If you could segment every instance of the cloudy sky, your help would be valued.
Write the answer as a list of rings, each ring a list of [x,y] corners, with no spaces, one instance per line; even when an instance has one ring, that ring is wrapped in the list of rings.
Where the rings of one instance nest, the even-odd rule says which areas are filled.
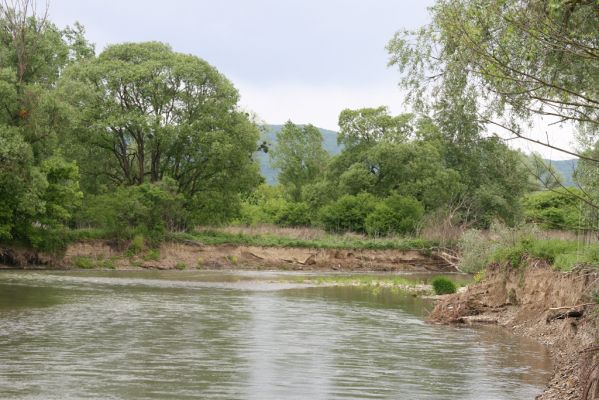
[[[111,43],[155,40],[169,43],[176,51],[194,54],[206,60],[227,76],[240,91],[242,107],[255,112],[266,123],[282,123],[289,119],[297,123],[310,123],[336,131],[338,114],[342,109],[386,105],[394,112],[406,111],[402,94],[397,86],[398,72],[387,67],[386,44],[397,30],[415,28],[428,22],[427,7],[433,4],[433,0],[172,0],[50,0],[50,18],[61,27],[79,21],[86,27],[88,38],[95,43],[98,52]],[[551,131],[558,134],[562,143],[570,141],[554,127]],[[519,147],[531,150],[530,146],[522,142]],[[562,158],[557,154],[545,153],[554,158]]]

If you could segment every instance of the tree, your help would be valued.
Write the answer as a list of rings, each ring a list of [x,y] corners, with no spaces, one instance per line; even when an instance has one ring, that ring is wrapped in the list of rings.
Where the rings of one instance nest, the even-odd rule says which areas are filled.
[[[64,160],[57,149],[58,138],[68,119],[61,99],[55,92],[56,82],[65,67],[78,52],[88,45],[83,35],[83,28],[79,26],[67,35],[67,30],[61,31],[46,19],[46,12],[38,13],[32,0],[0,1],[0,242],[16,242],[37,248],[52,249],[63,245],[64,232],[80,202],[82,194],[79,190],[79,175],[77,166]],[[79,43],[76,49],[72,47],[70,38],[77,38]]]
[[[413,129],[410,123],[412,119],[412,114],[403,114],[396,116],[391,116],[386,106],[376,108],[346,109],[341,112],[339,118],[339,125],[340,129],[338,137],[338,143],[343,145],[347,148],[366,144],[374,144],[383,141],[394,143],[400,143],[406,141],[412,132]]]
[[[66,70],[61,82],[62,91],[69,99],[79,118],[72,132],[74,153],[88,179],[84,183],[87,190],[93,191],[97,180],[107,187],[137,185],[158,182],[168,177],[175,180],[181,192],[206,216],[214,211],[225,210],[223,206],[236,204],[238,193],[254,187],[260,181],[257,165],[252,158],[259,135],[258,129],[246,114],[237,109],[238,93],[231,83],[213,67],[198,57],[174,52],[168,45],[156,42],[123,44],[109,46],[96,58],[73,65]],[[214,209],[208,204],[219,199],[221,205]]]
[[[322,172],[328,160],[328,154],[322,145],[323,139],[322,135],[318,128],[311,125],[297,126],[289,120],[277,134],[277,145],[270,153],[272,167],[280,169],[279,178],[280,183],[287,187],[293,201],[299,201],[302,196],[302,190],[304,186],[314,181]]]
[[[599,126],[599,32],[596,27],[599,20],[599,8],[594,0],[563,1],[559,0],[496,0],[491,2],[482,0],[443,0],[436,3],[432,10],[433,21],[415,32],[399,31],[387,46],[391,56],[390,64],[398,67],[403,74],[401,84],[411,91],[412,99],[421,104],[425,102],[424,94],[434,94],[439,102],[458,101],[457,105],[464,104],[457,96],[475,99],[480,123],[495,123],[493,117],[503,118],[502,125],[519,137],[528,138],[523,132],[523,126],[534,115],[555,117],[561,122],[576,122]]]
[[[586,133],[584,150],[592,148],[599,132],[599,17],[599,7],[595,0],[524,0],[441,0],[431,8],[432,22],[418,30],[398,32],[388,45],[391,65],[397,66],[402,74],[400,84],[409,91],[410,99],[419,110],[431,111],[441,126],[449,126],[448,131],[465,141],[479,137],[487,131],[507,133],[513,138],[521,138],[580,158],[594,164],[599,163],[599,159],[579,151],[572,151],[528,135],[534,120],[543,117]],[[595,208],[599,207],[599,200],[572,191],[571,195]]]

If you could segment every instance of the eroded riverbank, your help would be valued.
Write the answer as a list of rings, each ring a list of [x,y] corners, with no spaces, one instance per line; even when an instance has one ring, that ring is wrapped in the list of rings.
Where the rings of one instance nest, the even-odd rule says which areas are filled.
[[[495,324],[503,327],[513,334],[534,339],[548,347],[551,352],[554,363],[553,376],[544,393],[537,398],[541,400],[579,400],[586,385],[586,376],[590,367],[599,361],[599,354],[582,351],[599,343],[598,307],[596,302],[591,299],[592,291],[596,286],[599,276],[595,270],[578,269],[568,273],[557,272],[542,262],[530,262],[529,266],[518,269],[497,266],[489,267],[486,277],[481,283],[469,286],[465,292],[448,296],[438,302],[429,319],[433,322],[449,324]]]
[[[11,260],[12,266],[29,267],[42,266],[58,268],[111,269],[182,269],[215,270],[284,270],[307,271],[345,271],[450,272],[455,272],[455,268],[450,265],[431,250],[416,249],[412,250],[394,249],[339,249],[317,248],[273,247],[236,245],[209,245],[166,242],[155,249],[146,249],[134,252],[127,248],[122,248],[109,241],[98,240],[73,243],[68,246],[63,255],[48,255],[13,249],[5,249],[6,259]]]

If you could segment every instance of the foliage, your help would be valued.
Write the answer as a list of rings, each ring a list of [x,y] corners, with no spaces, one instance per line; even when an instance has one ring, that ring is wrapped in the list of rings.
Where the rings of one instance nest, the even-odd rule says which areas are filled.
[[[525,196],[523,200],[524,214],[527,220],[537,224],[545,229],[577,230],[583,227],[585,223],[581,209],[581,201],[570,193],[582,193],[576,189],[555,189],[551,191],[534,192]]]
[[[361,193],[355,196],[351,195],[344,195],[334,202],[324,207],[320,211],[320,219],[325,229],[332,232],[354,231],[355,232],[366,232],[365,222],[368,215],[374,211],[379,201],[373,195],[366,193]]]
[[[185,263],[181,262],[177,262],[175,266],[175,268],[179,270],[183,270],[187,269],[187,265]]]
[[[109,194],[89,196],[83,209],[78,216],[77,221],[80,226],[93,226],[99,228],[113,237],[124,239],[131,239],[137,234],[147,235],[150,241],[160,241],[165,231],[183,227],[187,221],[184,206],[184,199],[182,195],[177,193],[172,181],[164,181],[154,184],[147,183],[137,186],[121,187]]]
[[[180,240],[189,240],[198,241],[206,245],[230,244],[237,245],[248,245],[270,247],[281,247],[314,248],[333,249],[337,248],[342,249],[386,249],[409,250],[427,250],[435,246],[435,242],[425,240],[416,238],[406,238],[394,237],[382,239],[376,239],[357,236],[352,236],[331,234],[321,238],[313,239],[299,239],[267,234],[252,235],[246,234],[233,234],[216,230],[203,230],[190,233],[169,233],[168,238],[175,241]]]
[[[319,129],[311,125],[297,126],[289,120],[277,134],[277,145],[270,153],[271,163],[273,167],[280,169],[279,180],[282,185],[287,188],[293,201],[300,201],[302,194],[302,190],[305,185],[314,181],[322,171],[328,159],[328,153],[324,149],[322,144],[323,138]]]
[[[82,256],[76,256],[78,257],[74,257],[72,261],[74,265],[78,268],[85,269],[89,269],[94,268],[95,264],[91,258]]]
[[[187,198],[190,209],[201,211],[193,217],[205,221],[221,211],[222,206],[239,205],[234,200],[238,193],[250,190],[259,182],[258,167],[252,158],[259,135],[258,129],[245,113],[237,112],[238,93],[231,83],[208,63],[194,56],[173,52],[169,46],[161,43],[150,42],[109,45],[99,57],[69,66],[60,81],[61,91],[73,106],[72,113],[79,116],[71,132],[73,154],[89,179],[84,184],[91,193],[99,181],[110,187],[155,183],[170,177],[176,182],[178,190]],[[218,207],[211,207],[216,197],[221,201]],[[235,213],[225,208],[226,219]]]
[[[434,292],[438,295],[451,294],[456,292],[457,290],[456,284],[451,280],[447,278],[443,277],[437,277],[432,280],[432,284]]]
[[[365,227],[368,234],[372,236],[386,236],[392,234],[406,234],[414,232],[424,213],[424,207],[415,198],[401,196],[393,194],[375,206],[374,210],[365,218]]]

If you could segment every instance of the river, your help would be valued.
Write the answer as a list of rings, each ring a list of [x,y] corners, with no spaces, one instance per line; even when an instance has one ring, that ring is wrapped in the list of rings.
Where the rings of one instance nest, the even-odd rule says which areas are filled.
[[[431,303],[389,288],[355,287],[326,287],[302,284],[297,274],[196,272],[192,271],[86,271],[64,272],[4,271],[0,273],[0,398],[7,399],[423,399],[534,399],[550,378],[551,364],[547,351],[533,342],[517,338],[495,327],[479,328],[436,326],[423,322]]]

